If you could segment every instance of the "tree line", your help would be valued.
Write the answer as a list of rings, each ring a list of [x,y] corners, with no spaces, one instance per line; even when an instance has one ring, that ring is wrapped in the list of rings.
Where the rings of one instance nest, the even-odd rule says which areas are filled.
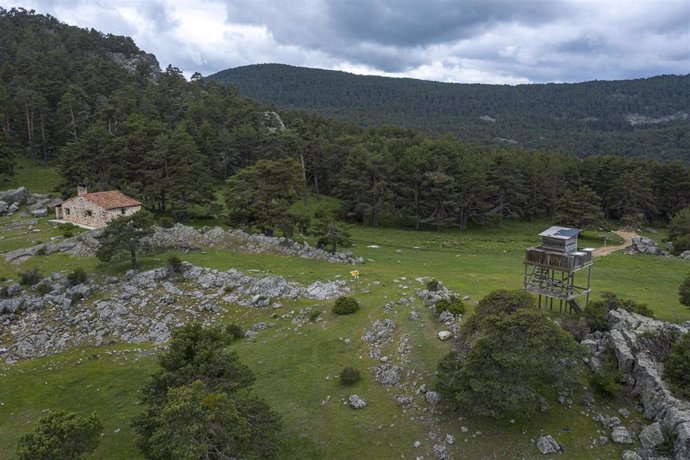
[[[302,109],[329,116],[336,116],[365,127],[393,124],[422,130],[435,137],[450,133],[467,142],[506,147],[514,145],[525,148],[553,150],[582,156],[613,154],[670,160],[675,159],[690,160],[690,137],[688,133],[689,75],[679,76],[668,75],[636,80],[598,81],[570,84],[493,85],[445,83],[410,79],[354,75],[349,73],[276,64],[259,64],[225,70],[207,77],[215,81],[237,86],[242,94],[255,100],[284,109]]]
[[[129,39],[68,26],[51,17],[16,9],[0,11],[0,33],[4,42],[0,75],[0,121],[10,129],[0,132],[0,159],[25,154],[36,160],[57,161],[63,178],[60,191],[66,196],[74,194],[77,184],[85,184],[92,190],[119,189],[142,200],[149,209],[184,219],[195,207],[216,215],[223,211],[214,192],[223,188],[232,223],[257,228],[265,232],[305,230],[304,217],[284,214],[297,200],[328,195],[341,199],[341,218],[367,225],[391,225],[423,228],[466,227],[470,222],[499,225],[507,218],[549,218],[572,224],[599,225],[602,219],[622,220],[627,223],[668,222],[673,215],[690,204],[690,170],[684,163],[611,156],[593,156],[585,158],[545,150],[505,149],[469,144],[450,136],[434,138],[413,129],[389,126],[365,129],[349,123],[297,111],[281,113],[286,129],[272,122],[266,108],[239,95],[237,89],[196,77],[189,83],[178,69],[169,65],[164,72]],[[594,205],[574,214],[583,200]],[[33,90],[34,100],[20,97]]]

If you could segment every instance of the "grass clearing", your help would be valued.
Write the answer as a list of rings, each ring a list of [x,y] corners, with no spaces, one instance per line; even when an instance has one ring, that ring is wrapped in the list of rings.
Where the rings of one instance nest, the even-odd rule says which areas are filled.
[[[228,305],[220,321],[249,327],[259,321],[273,324],[254,340],[241,340],[233,347],[257,375],[256,391],[284,418],[281,458],[412,458],[419,455],[431,458],[430,432],[453,435],[457,442],[449,449],[456,458],[542,458],[532,442],[544,431],[566,446],[562,459],[619,458],[624,447],[612,444],[591,447],[600,427],[592,420],[593,412],[580,405],[576,394],[572,408],[554,403],[548,413],[525,419],[495,421],[458,412],[438,413],[418,396],[420,410],[400,408],[393,399],[400,389],[378,385],[368,370],[379,362],[369,357],[367,345],[360,339],[373,320],[390,317],[399,325],[384,352],[395,361],[402,338],[410,342],[409,362],[402,366],[415,372],[405,383],[433,385],[436,363],[449,349],[435,337],[443,327],[417,299],[412,307],[398,304],[398,299],[415,297],[415,290],[424,286],[416,278],[436,278],[458,293],[476,300],[498,288],[518,289],[522,288],[524,249],[539,243],[538,233],[549,225],[547,221],[525,222],[508,221],[503,228],[471,227],[468,231],[421,231],[351,227],[354,253],[368,260],[358,268],[361,278],[356,282],[350,278],[350,266],[268,254],[235,253],[218,249],[141,256],[141,270],[164,265],[171,254],[196,265],[225,270],[234,268],[256,276],[279,275],[302,285],[325,279],[346,279],[363,308],[352,315],[340,317],[331,312],[332,302],[307,300],[285,301],[280,309],[260,309]],[[30,430],[44,410],[61,408],[85,414],[95,412],[103,419],[105,428],[101,446],[90,458],[140,459],[129,429],[129,418],[141,408],[135,403],[138,389],[157,364],[148,346],[122,345],[93,348],[84,348],[0,368],[0,452],[11,458],[17,438]],[[676,289],[690,268],[690,262],[659,257],[616,254],[596,259],[591,278],[596,298],[605,290],[649,305],[660,318],[675,321],[690,320],[690,309],[679,304]],[[90,274],[121,274],[130,268],[127,260],[106,267],[94,258],[76,258],[61,254],[32,257],[21,265],[0,264],[0,276],[13,278],[20,270],[36,267],[43,273],[72,270],[80,265]],[[23,230],[1,231],[0,251],[8,251],[62,234],[41,219],[35,227],[39,232]],[[631,429],[643,423],[631,401],[598,404],[596,410],[612,416],[623,406],[634,414],[624,423]],[[306,307],[323,311],[320,320],[300,325],[280,316]],[[618,243],[613,233],[585,233],[580,245],[596,247]],[[341,387],[337,376],[346,365],[361,370],[363,379],[352,387]],[[343,404],[350,394],[357,394],[369,404],[358,412]],[[413,321],[408,317],[411,307],[420,312],[423,321]],[[389,302],[394,306],[387,316],[382,307]],[[412,445],[417,439],[423,444],[416,450]],[[469,314],[475,302],[468,301]]]

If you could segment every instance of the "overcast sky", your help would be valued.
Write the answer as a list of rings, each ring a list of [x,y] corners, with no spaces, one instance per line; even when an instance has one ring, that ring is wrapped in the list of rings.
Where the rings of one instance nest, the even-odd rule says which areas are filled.
[[[690,74],[690,0],[150,0],[17,0],[13,5],[3,1],[3,7],[19,6],[50,14],[69,24],[132,37],[140,48],[155,54],[163,69],[169,64],[179,67],[189,76],[196,71],[206,75],[232,67],[258,63],[278,63],[349,71],[354,73],[409,77],[443,81],[491,83],[566,82],[638,78],[662,74]]]

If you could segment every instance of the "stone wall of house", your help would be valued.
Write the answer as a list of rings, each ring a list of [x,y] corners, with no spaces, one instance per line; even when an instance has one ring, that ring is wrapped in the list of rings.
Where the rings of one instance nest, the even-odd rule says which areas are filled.
[[[66,221],[98,228],[106,227],[109,221],[122,215],[128,216],[133,214],[140,210],[142,206],[136,206],[124,208],[118,208],[106,210],[81,196],[78,196],[62,203],[62,219]]]

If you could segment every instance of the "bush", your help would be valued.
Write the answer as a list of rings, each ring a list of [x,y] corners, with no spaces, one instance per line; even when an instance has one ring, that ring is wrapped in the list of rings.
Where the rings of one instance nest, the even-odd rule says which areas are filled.
[[[20,284],[26,286],[32,286],[38,283],[43,278],[39,271],[35,268],[31,268],[20,273]]]
[[[478,302],[476,313],[480,319],[492,314],[510,314],[522,309],[532,309],[535,305],[535,298],[530,294],[522,290],[497,290],[490,293]]]
[[[676,329],[660,329],[653,333],[651,332],[646,332],[640,335],[639,339],[640,347],[649,353],[656,361],[663,362],[668,359],[672,347],[675,342],[679,340],[681,333]]]
[[[576,341],[581,342],[590,331],[589,327],[585,319],[581,317],[567,316],[561,320],[561,327],[572,334]]]
[[[168,265],[175,273],[179,273],[182,266],[182,261],[178,256],[174,255],[170,255],[167,261]]]
[[[45,283],[41,283],[36,286],[36,290],[38,294],[42,295],[46,295],[52,291],[52,288],[49,284]]]
[[[234,323],[227,326],[226,325],[225,332],[228,334],[234,339],[240,339],[245,337],[245,333],[243,329],[240,325]]]
[[[426,285],[428,291],[434,292],[438,290],[440,286],[440,284],[438,280],[433,279],[429,281],[428,281]]]
[[[465,306],[461,300],[453,296],[449,299],[442,299],[438,300],[435,304],[435,310],[437,315],[440,315],[443,311],[447,310],[454,315],[461,315],[465,313]]]
[[[671,252],[675,255],[679,255],[685,251],[690,250],[690,235],[685,235],[676,238],[672,242],[672,248]]]
[[[67,278],[71,284],[73,286],[77,285],[82,284],[87,281],[88,276],[85,270],[81,267],[77,267],[69,274],[68,274]]]
[[[310,321],[316,321],[320,316],[322,312],[319,310],[312,310],[309,316]]]
[[[618,297],[614,293],[604,292],[602,295],[603,299],[598,301],[592,302],[584,309],[584,317],[588,325],[592,331],[608,331],[610,327],[608,316],[608,311],[616,309],[623,309],[629,312],[638,314],[652,318],[654,318],[654,312],[645,304],[638,303],[632,300],[625,300]]]
[[[690,275],[688,275],[681,284],[679,288],[679,300],[681,304],[685,306],[690,307]]]
[[[159,226],[163,228],[172,228],[175,224],[174,220],[172,218],[168,217],[162,217],[159,221]]]
[[[351,314],[357,311],[360,307],[358,303],[354,298],[347,296],[341,296],[336,299],[333,309],[333,313],[340,315],[346,315]]]
[[[0,286],[0,299],[5,299],[9,297],[8,288],[5,286]]]
[[[21,437],[17,444],[16,455],[21,460],[62,460],[82,458],[84,454],[94,451],[98,446],[103,428],[101,421],[95,414],[88,417],[83,417],[72,413],[60,411],[50,413],[39,420],[34,431]]]
[[[80,292],[72,292],[70,304],[72,306],[76,304],[83,299],[83,294]]]
[[[342,371],[340,375],[340,383],[345,386],[351,386],[355,384],[360,381],[361,377],[360,371],[354,368],[350,367],[345,367]]]
[[[600,371],[592,374],[590,381],[593,388],[601,395],[605,397],[613,397],[617,395],[622,388],[622,384],[624,376],[621,370],[619,369],[617,361],[611,350],[608,350],[604,355],[604,360]]]
[[[686,333],[683,337],[675,341],[671,348],[668,358],[664,364],[664,377],[668,382],[673,393],[685,399],[690,399],[690,333]]]
[[[45,246],[41,246],[36,252],[36,255],[39,256],[45,256],[47,253]]]

